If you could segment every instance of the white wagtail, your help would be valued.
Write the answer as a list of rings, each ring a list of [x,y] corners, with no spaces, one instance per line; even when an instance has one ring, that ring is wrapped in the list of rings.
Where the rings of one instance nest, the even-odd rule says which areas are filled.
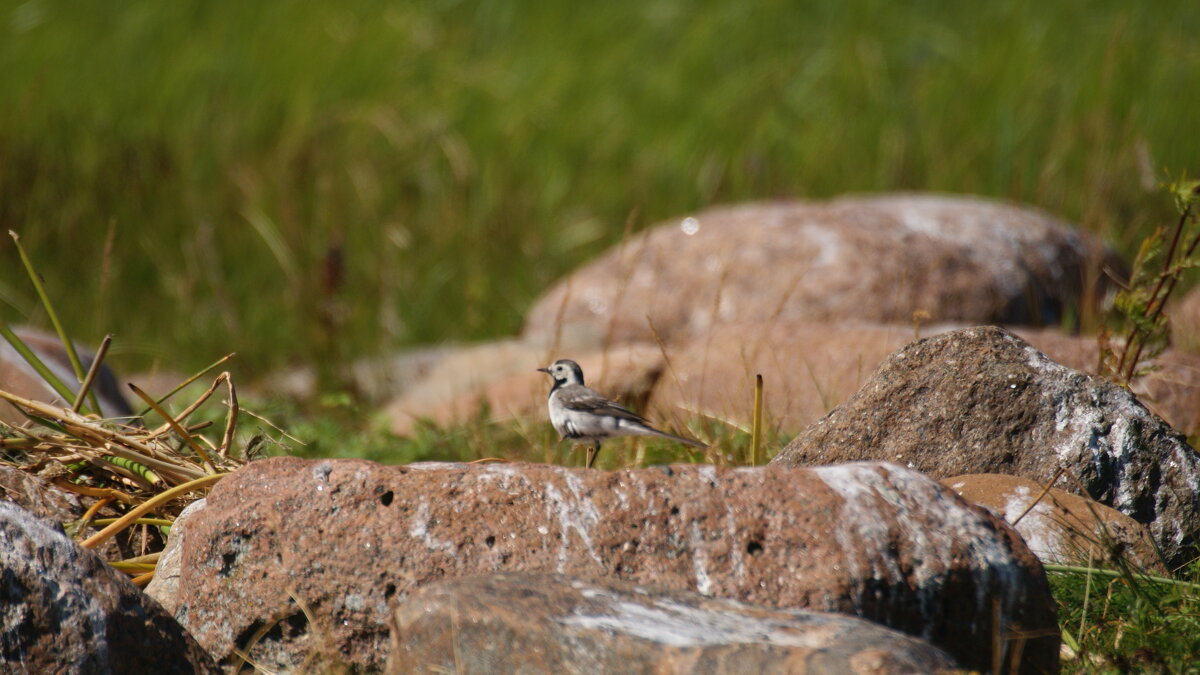
[[[566,359],[560,359],[547,368],[536,369],[549,375],[555,380],[548,397],[549,415],[553,426],[563,439],[589,443],[586,467],[591,468],[603,440],[614,437],[631,435],[655,436],[706,449],[705,444],[697,440],[675,435],[652,428],[646,419],[614,403],[595,391],[585,386],[582,370],[576,362]]]

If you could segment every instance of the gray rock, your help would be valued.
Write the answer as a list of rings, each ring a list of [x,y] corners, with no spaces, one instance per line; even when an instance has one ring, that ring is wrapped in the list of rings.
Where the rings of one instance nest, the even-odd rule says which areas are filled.
[[[1026,477],[1044,484],[1053,480],[1060,465],[1067,472],[1053,485],[1069,492],[1082,493],[1147,525],[1169,565],[1183,564],[1196,554],[1200,526],[1200,457],[1181,435],[1148,410],[1131,393],[1107,380],[1062,366],[1011,333],[993,326],[954,331],[915,342],[892,354],[854,396],[802,432],[771,461],[776,464],[799,466],[859,459],[893,461],[940,478],[969,473],[1003,473]]]
[[[397,603],[393,611],[392,647],[387,672],[396,674],[434,671],[465,673],[702,673],[737,675],[748,673],[935,673],[956,668],[950,656],[928,643],[855,617],[800,610],[783,610],[706,597],[697,593],[663,591],[615,581],[588,582],[555,575],[503,574],[452,579],[421,588]]]
[[[56,529],[14,504],[0,501],[0,663],[4,672],[37,674],[46,673],[216,673],[220,671],[204,651],[171,616],[92,552],[82,549]]]

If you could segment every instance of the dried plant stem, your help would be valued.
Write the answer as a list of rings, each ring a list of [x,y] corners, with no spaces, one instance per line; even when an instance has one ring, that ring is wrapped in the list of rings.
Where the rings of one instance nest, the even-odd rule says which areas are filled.
[[[1054,484],[1066,469],[1060,466],[1056,472],[1043,488],[1036,498],[1030,503],[1014,521],[1010,525],[1014,528],[1048,493]]]
[[[218,452],[222,458],[228,458],[233,442],[240,409],[236,392],[232,378],[228,372],[224,372],[218,379],[224,378],[227,386],[228,398],[227,406],[229,411],[226,417],[226,425],[220,448]]]
[[[99,545],[126,528],[143,515],[190,491],[202,488],[216,482],[228,474],[221,473],[201,477],[187,483],[169,489],[144,502],[102,530],[81,543],[82,548],[92,549]]]
[[[224,380],[229,379],[229,372],[222,372],[214,381],[212,385],[195,401],[184,409],[180,414],[175,417],[176,421],[181,423],[213,395],[217,388]],[[157,428],[148,435],[152,438],[159,436],[173,429],[169,422]],[[157,401],[160,404],[166,397]],[[150,411],[149,407],[146,412]]]
[[[115,569],[129,573],[141,573],[152,572],[155,568],[155,563],[136,563],[124,561],[111,561],[108,564]]]
[[[76,485],[62,478],[56,478],[51,481],[54,486],[69,492],[86,496],[101,498],[112,497],[121,502],[129,505],[136,504],[138,500],[134,497],[128,494],[114,488],[97,488],[86,486]]]
[[[128,435],[119,433],[67,409],[28,399],[0,390],[0,398],[15,404],[23,409],[32,411],[46,418],[60,420],[67,433],[104,449],[111,454],[131,460],[156,470],[167,480],[177,483],[204,475],[205,472],[183,463],[172,463],[159,458],[160,452]]]
[[[130,564],[157,563],[161,557],[162,551],[129,558],[119,562],[121,562]],[[97,520],[98,524],[101,521]]]
[[[79,521],[79,525],[81,529],[87,527],[89,523],[93,521],[97,513],[104,507],[116,499],[113,495],[108,495],[98,500],[87,509]]]
[[[113,334],[107,334],[98,348],[87,373],[82,382],[71,409],[75,412],[79,412],[84,398],[92,394],[91,387],[100,371],[102,362],[111,344],[113,338]],[[104,416],[93,395],[91,400],[97,414]]]
[[[173,525],[174,521],[169,519],[159,518],[138,518],[134,524],[141,525],[164,526],[169,526]],[[101,527],[109,525],[118,520],[118,518],[99,518],[92,521],[93,525]],[[144,558],[152,556],[158,556],[159,552],[139,557]]]
[[[212,462],[207,453],[191,434],[153,399],[141,389],[132,383],[128,383],[129,388],[146,403],[181,437],[203,462],[206,472],[210,474],[215,473]]]
[[[754,403],[751,442],[751,466],[758,466],[760,463],[759,451],[760,452],[763,409],[763,379],[761,374],[756,374],[754,394]]]
[[[236,353],[230,353],[219,359],[193,375],[167,393],[155,401],[160,405],[177,393],[217,367],[223,364],[235,356]],[[188,414],[202,403],[201,401],[195,403],[187,409]],[[142,417],[150,411],[148,407],[140,413],[139,417]],[[177,418],[181,420],[187,417],[187,414],[182,414]],[[209,391],[215,389],[215,385]]]

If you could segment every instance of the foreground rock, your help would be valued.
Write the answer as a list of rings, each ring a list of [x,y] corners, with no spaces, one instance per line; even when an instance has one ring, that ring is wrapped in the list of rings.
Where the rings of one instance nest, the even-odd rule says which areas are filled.
[[[65,523],[78,519],[84,511],[78,495],[59,489],[41,477],[5,463],[0,463],[0,500],[10,501],[42,519],[59,523]]]
[[[1200,458],[1183,437],[1143,407],[1131,393],[1102,378],[1090,376],[1055,363],[1024,341],[1002,329],[987,327],[954,331],[916,342],[890,356],[857,393],[822,420],[802,431],[772,462],[794,466],[864,459],[895,461],[937,477],[969,473],[1003,473],[1022,476],[1044,483],[1054,480],[1060,465],[1072,477],[1060,476],[1054,486],[1074,492],[1082,485],[1088,496],[1147,525],[1167,561],[1174,566],[1189,560],[1200,541]]]
[[[1098,301],[1088,289],[1095,288],[1102,262],[1120,267],[1114,255],[1085,233],[1036,210],[974,198],[939,195],[886,195],[804,203],[790,202],[760,203],[712,209],[658,226],[619,245],[598,260],[571,274],[537,301],[528,316],[524,335],[535,337],[584,326],[620,341],[662,339],[670,343],[701,336],[721,323],[754,323],[765,325],[778,318],[823,321],[857,320],[907,323],[917,311],[927,312],[933,321],[1058,325],[1067,309]]]
[[[1052,488],[1043,495],[1044,488],[1034,481],[1016,476],[997,474],[970,474],[943,479],[943,483],[967,499],[988,509],[1017,529],[1031,550],[1043,563],[1084,564],[1113,568],[1124,562],[1151,573],[1164,574],[1168,571],[1159,558],[1152,539],[1146,527],[1118,511],[1083,497]]]
[[[518,571],[554,572],[589,581],[617,579],[772,606],[852,613],[928,640],[952,653],[965,667],[991,668],[992,636],[1032,630],[1021,651],[1006,641],[1003,653],[1023,652],[1023,668],[1034,673],[1056,668],[1058,644],[1054,605],[1039,563],[1015,533],[995,517],[921,474],[889,464],[857,464],[811,469],[772,467],[734,469],[691,465],[608,472],[535,465],[446,465],[384,466],[361,460],[311,461],[277,458],[251,463],[217,485],[204,508],[192,517],[184,543],[178,617],[219,660],[248,645],[256,631],[277,623],[250,653],[268,668],[292,669],[323,642],[337,658],[368,668],[380,667],[386,659],[388,604],[428,584],[454,577]],[[313,614],[317,625],[309,626],[289,592]],[[993,628],[993,611],[1003,624]]]
[[[915,340],[913,325],[887,325],[856,322],[831,323],[780,319],[763,325],[743,324],[721,326],[705,337],[668,348],[671,367],[656,382],[648,403],[654,419],[672,419],[679,428],[699,413],[746,426],[752,424],[754,374],[764,374],[766,422],[790,433],[805,428],[851,397],[872,376],[873,372],[889,354]],[[1136,381],[1133,390],[1148,407],[1185,435],[1200,431],[1200,356],[1169,350],[1154,362],[1161,368]],[[1099,349],[1095,337],[1072,336],[1045,329],[1020,329],[1012,331],[1055,361],[1086,372],[1094,372],[1099,362]],[[920,326],[920,335],[927,337],[963,328],[961,325]]]
[[[413,592],[395,608],[388,672],[397,674],[418,672],[657,673],[697,672],[734,675],[749,673],[935,673],[954,669],[953,660],[944,652],[909,636],[854,617],[797,610],[782,610],[705,597],[696,593],[657,591],[621,582],[585,582],[554,575],[503,574],[484,577],[466,577],[437,583]]]
[[[6,673],[213,673],[220,672],[208,656],[171,616],[90,551],[86,551],[30,513],[9,502],[0,502],[0,569],[4,578],[0,591],[0,658]]]

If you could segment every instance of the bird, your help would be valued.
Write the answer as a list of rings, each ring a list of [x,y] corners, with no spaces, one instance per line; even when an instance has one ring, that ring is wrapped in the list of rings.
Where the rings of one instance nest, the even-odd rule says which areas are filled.
[[[648,420],[618,405],[584,384],[583,371],[577,363],[569,359],[559,359],[549,366],[536,370],[550,375],[554,383],[548,395],[548,407],[551,423],[563,439],[589,443],[586,467],[592,467],[603,440],[619,436],[654,436],[701,448],[708,448],[701,441],[661,431],[650,426]]]

